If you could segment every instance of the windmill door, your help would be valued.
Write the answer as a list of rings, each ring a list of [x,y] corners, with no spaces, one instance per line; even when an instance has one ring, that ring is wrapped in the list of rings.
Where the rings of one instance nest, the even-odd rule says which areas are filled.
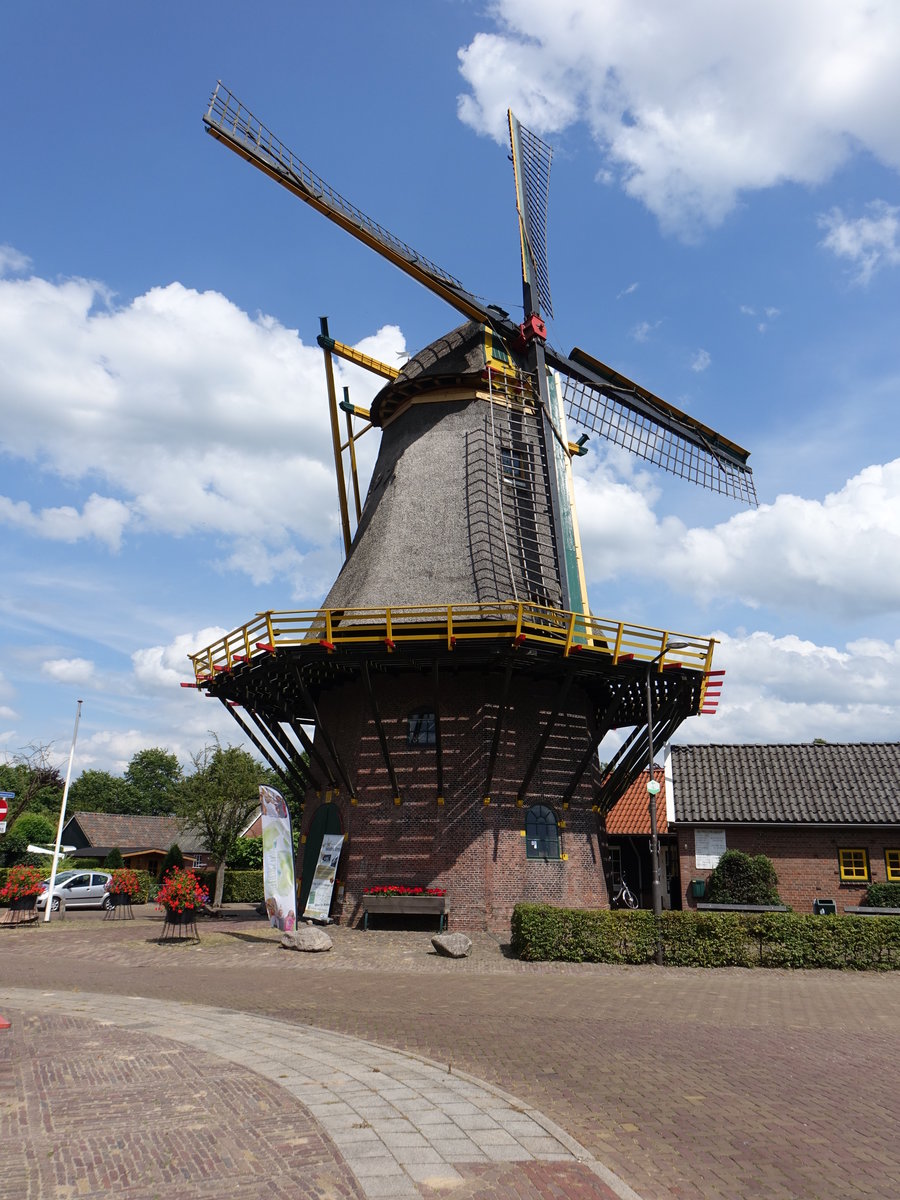
[[[320,804],[313,815],[304,848],[298,909],[298,914],[305,911],[324,835],[329,834],[341,834],[343,830],[338,806],[333,803]]]

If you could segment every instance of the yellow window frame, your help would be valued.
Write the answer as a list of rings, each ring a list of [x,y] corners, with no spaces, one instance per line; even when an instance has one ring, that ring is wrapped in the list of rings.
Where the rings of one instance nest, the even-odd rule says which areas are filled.
[[[868,882],[870,877],[868,855],[866,849],[856,848],[845,848],[838,851],[839,858],[840,878],[842,882]]]
[[[885,855],[885,861],[886,879],[890,882],[900,882],[900,849],[886,849],[884,853]]]

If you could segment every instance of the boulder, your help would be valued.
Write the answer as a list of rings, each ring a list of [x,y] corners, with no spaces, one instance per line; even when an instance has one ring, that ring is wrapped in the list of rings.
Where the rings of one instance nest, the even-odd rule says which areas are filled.
[[[453,958],[463,958],[469,956],[472,946],[472,941],[462,933],[436,934],[431,940],[435,951],[440,955]]]
[[[310,925],[304,925],[293,931],[283,933],[281,940],[282,948],[304,952],[320,952],[332,949],[333,942],[330,936],[321,929]]]

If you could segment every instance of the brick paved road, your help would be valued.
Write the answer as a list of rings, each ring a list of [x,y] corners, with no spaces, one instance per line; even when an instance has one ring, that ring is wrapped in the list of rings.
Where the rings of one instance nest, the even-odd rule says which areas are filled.
[[[305,1022],[410,1050],[455,1065],[520,1097],[557,1122],[648,1200],[689,1197],[782,1200],[884,1197],[900,1194],[896,1067],[900,1029],[900,978],[890,975],[689,970],[522,964],[505,960],[494,940],[478,937],[472,959],[457,963],[433,956],[427,934],[337,929],[332,954],[312,957],[282,952],[260,921],[204,924],[200,947],[157,947],[153,922],[99,922],[81,915],[43,929],[0,932],[0,982],[198,1001]],[[463,1195],[516,1195],[498,1168],[473,1169]]]

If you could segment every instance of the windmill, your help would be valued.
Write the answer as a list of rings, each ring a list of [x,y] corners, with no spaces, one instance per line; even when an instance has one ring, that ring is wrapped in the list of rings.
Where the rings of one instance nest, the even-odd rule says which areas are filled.
[[[197,688],[222,701],[273,768],[306,797],[304,883],[307,888],[323,833],[341,831],[348,841],[341,867],[344,915],[356,919],[364,887],[383,882],[441,883],[458,896],[454,918],[463,926],[503,927],[519,898],[603,905],[602,817],[644,767],[649,746],[666,740],[687,716],[714,711],[721,682],[712,670],[713,640],[594,616],[588,607],[570,466],[592,432],[676,475],[748,503],[756,503],[747,451],[576,347],[566,356],[547,344],[544,316],[552,316],[545,232],[551,149],[509,114],[521,251],[524,319],[519,323],[375,222],[316,175],[219,83],[203,120],[210,135],[449,303],[466,321],[416,354],[401,369],[369,359],[332,338],[324,319],[319,340],[325,354],[346,561],[320,610],[305,613],[265,612],[193,657]],[[342,442],[332,367],[333,354],[364,366],[387,380],[367,412],[345,401],[348,437]],[[382,430],[380,448],[364,506],[356,488],[353,415]],[[597,749],[609,730],[632,727],[611,763],[601,772]],[[350,454],[358,526],[352,540],[342,452]],[[568,421],[586,431],[576,442],[568,439]]]

